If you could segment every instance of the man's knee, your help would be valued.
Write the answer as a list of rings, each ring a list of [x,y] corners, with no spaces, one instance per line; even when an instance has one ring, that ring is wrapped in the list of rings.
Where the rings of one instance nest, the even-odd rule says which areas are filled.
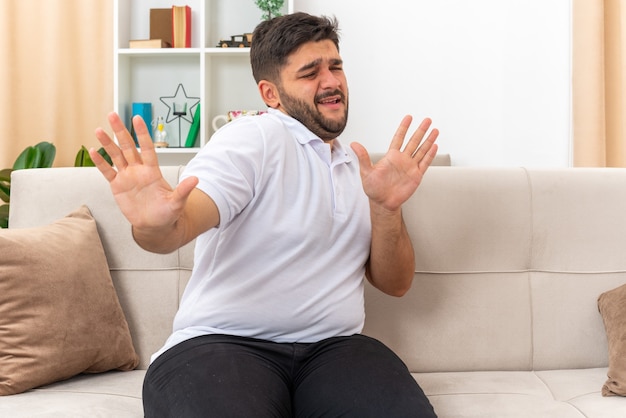
[[[332,341],[313,357],[312,363],[305,366],[294,397],[294,408],[297,412],[296,416],[411,417],[435,417],[434,411],[427,398],[400,358],[382,343],[368,337],[358,335]]]
[[[144,411],[146,417],[240,417],[244,416],[271,417],[291,416],[291,401],[288,386],[284,381],[281,371],[271,367],[272,362],[255,353],[252,347],[238,344],[227,337],[223,341],[217,336],[208,336],[185,342],[160,356],[149,368],[144,383]]]

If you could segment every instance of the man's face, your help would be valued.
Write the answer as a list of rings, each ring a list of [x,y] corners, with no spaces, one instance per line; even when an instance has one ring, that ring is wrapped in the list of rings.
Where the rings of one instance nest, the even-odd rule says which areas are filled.
[[[324,141],[331,141],[341,134],[346,126],[348,113],[348,89],[341,58],[333,42],[328,40],[317,42],[309,42],[303,45],[290,55],[287,63],[281,72],[281,82],[277,87],[280,102],[279,109],[298,120]]]

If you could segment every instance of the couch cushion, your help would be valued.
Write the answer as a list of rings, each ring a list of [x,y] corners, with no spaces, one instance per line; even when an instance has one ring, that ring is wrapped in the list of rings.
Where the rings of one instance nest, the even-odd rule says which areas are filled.
[[[430,400],[436,412],[440,418],[454,417],[497,418],[505,417],[534,418],[600,417],[615,418],[626,416],[626,403],[620,398],[603,398],[600,393],[600,388],[606,374],[606,368],[555,370],[535,372],[527,371],[456,372],[436,373],[416,373],[414,376]]]
[[[602,388],[602,392],[604,396],[611,396],[615,395],[626,396],[626,285],[623,285],[601,294],[598,299],[598,307],[603,319],[608,341],[608,355],[609,359],[608,378]]]
[[[133,347],[128,327],[114,288],[96,225],[87,207],[83,206],[66,217],[46,226],[26,229],[6,229],[0,231],[0,350],[0,395],[19,393],[34,387],[71,377],[81,372],[94,373],[113,369],[128,370],[137,366],[138,358]]]
[[[141,397],[142,385],[146,370],[135,370],[127,372],[112,371],[95,375],[80,375],[65,381],[55,383],[12,396],[0,397],[0,417],[22,418],[41,417],[62,417],[83,418],[104,417],[121,418],[144,417]]]

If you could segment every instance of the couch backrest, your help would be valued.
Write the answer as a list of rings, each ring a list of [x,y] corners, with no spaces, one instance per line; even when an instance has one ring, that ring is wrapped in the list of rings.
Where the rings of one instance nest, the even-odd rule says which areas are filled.
[[[417,270],[412,290],[404,298],[395,300],[368,289],[366,332],[388,342],[414,371],[483,370],[518,370],[598,367],[607,365],[607,348],[604,328],[597,307],[597,298],[599,294],[626,282],[626,170],[608,169],[582,169],[528,170],[520,168],[441,168],[433,167],[427,174],[421,187],[403,209],[414,244]]]
[[[414,243],[417,269],[412,290],[402,298],[388,297],[366,286],[366,333],[384,341],[406,361],[412,371],[517,370],[598,367],[607,365],[606,337],[596,303],[597,295],[626,282],[626,257],[621,256],[626,244],[626,169],[554,169],[431,167],[418,191],[402,209]],[[193,263],[193,250],[191,244],[167,256],[144,252],[133,242],[128,223],[118,210],[105,180],[95,168],[55,168],[17,171],[13,175],[10,227],[14,228],[48,224],[86,203],[96,219],[118,293],[144,368],[151,353],[159,348],[170,333],[172,320]],[[179,167],[161,167],[170,184],[176,184]]]

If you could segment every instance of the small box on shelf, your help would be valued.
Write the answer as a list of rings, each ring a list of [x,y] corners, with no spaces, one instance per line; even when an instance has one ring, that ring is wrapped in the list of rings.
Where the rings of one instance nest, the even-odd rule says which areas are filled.
[[[151,49],[166,48],[170,48],[171,46],[169,43],[162,39],[144,39],[140,40],[129,40],[129,48],[134,49]]]

